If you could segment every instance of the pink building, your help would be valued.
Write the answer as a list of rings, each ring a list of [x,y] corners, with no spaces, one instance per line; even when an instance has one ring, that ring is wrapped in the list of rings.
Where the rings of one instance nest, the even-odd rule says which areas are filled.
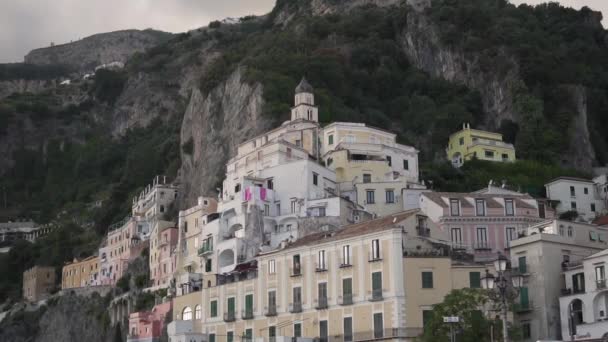
[[[149,256],[151,287],[168,287],[175,268],[175,255],[173,252],[177,244],[178,236],[178,229],[174,226],[166,226],[166,224],[174,225],[172,222],[159,221],[153,229],[150,239],[150,258]]]
[[[528,195],[509,190],[497,191],[481,191],[470,193],[430,192],[420,194],[420,206],[422,210],[444,233],[444,237],[450,241],[454,249],[463,250],[475,255],[476,259],[481,261],[494,258],[498,252],[507,254],[510,241],[516,238],[518,233],[529,226],[554,217],[554,211],[545,205],[544,201],[535,199]]]
[[[168,301],[168,302],[156,305],[151,311],[134,312],[129,315],[129,330],[127,340],[129,342],[158,342],[161,336],[165,321],[165,317],[169,314],[172,308],[172,301]]]
[[[125,272],[129,262],[139,256],[143,250],[148,246],[149,226],[148,222],[136,217],[131,217],[110,227],[106,239],[99,252],[100,262],[100,280],[102,285],[115,285]]]

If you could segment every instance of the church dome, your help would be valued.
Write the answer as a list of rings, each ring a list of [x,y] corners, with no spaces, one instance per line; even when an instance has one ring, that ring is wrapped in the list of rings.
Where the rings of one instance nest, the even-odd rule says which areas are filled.
[[[296,88],[295,91],[296,94],[301,93],[312,93],[313,91],[313,87],[309,84],[305,78],[304,76]]]

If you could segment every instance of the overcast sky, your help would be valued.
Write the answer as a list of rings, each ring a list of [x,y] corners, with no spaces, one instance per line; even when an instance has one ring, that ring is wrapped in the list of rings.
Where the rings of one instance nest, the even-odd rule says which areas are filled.
[[[212,20],[230,17],[239,17],[250,14],[263,14],[269,12],[276,0],[0,0],[0,62],[21,62],[25,54],[35,48],[47,46],[52,42],[59,44],[85,37],[97,33],[134,28],[139,29],[152,28],[173,32],[180,32],[206,25]],[[586,5],[594,9],[603,11],[608,18],[608,0],[559,0],[563,4],[577,8]],[[539,3],[544,1],[538,0],[511,0],[515,3]],[[608,20],[604,18],[604,26],[608,28]]]

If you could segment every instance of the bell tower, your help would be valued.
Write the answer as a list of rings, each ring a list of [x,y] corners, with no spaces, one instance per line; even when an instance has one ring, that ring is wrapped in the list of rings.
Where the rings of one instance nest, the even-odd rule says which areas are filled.
[[[294,106],[291,110],[291,119],[292,121],[300,119],[303,120],[318,122],[318,107],[314,103],[314,99],[313,88],[307,81],[304,76],[298,85],[295,90],[295,97]]]

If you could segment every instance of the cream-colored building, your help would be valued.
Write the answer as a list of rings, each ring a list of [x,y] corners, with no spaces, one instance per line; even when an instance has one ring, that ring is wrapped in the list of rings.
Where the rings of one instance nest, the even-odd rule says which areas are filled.
[[[56,277],[54,268],[52,267],[35,266],[23,272],[23,283],[22,294],[25,299],[32,302],[37,302],[48,297],[55,286],[55,281]]]
[[[323,159],[327,167],[336,172],[336,178],[341,195],[346,197],[363,206],[366,210],[379,216],[383,216],[401,211],[418,207],[418,196],[426,188],[419,182],[418,150],[410,146],[403,145],[396,142],[396,134],[360,123],[335,122],[323,128]]]
[[[73,262],[65,264],[62,270],[62,281],[61,288],[64,289],[92,286],[100,285],[99,268],[99,258],[96,256],[91,256],[81,260],[75,258]]]
[[[479,265],[454,264],[449,256],[449,247],[433,248],[428,236],[441,236],[441,232],[416,209],[326,232],[310,234],[290,243],[285,242],[276,249],[262,253],[254,260],[240,264],[230,273],[209,275],[209,283],[205,282],[202,291],[174,299],[174,321],[169,325],[170,339],[177,341],[201,340],[229,342],[239,338],[262,340],[280,340],[288,337],[334,339],[350,341],[383,338],[399,338],[411,341],[422,332],[423,312],[441,301],[451,289],[470,286],[470,279],[479,280],[483,267]],[[431,240],[437,244],[439,238]]]
[[[162,219],[162,215],[167,212],[170,206],[178,196],[178,188],[176,184],[168,183],[166,176],[156,176],[151,184],[148,185],[137,197],[133,198],[132,205],[132,215],[135,216],[143,217],[149,220],[158,219]]]

